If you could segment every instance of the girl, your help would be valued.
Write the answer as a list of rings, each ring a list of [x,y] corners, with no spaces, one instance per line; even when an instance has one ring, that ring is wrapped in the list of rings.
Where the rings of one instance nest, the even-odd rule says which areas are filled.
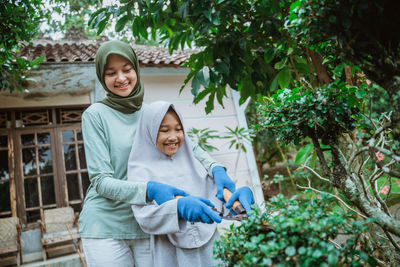
[[[217,210],[221,210],[223,203],[216,198],[217,187],[212,178],[200,163],[193,155],[190,142],[185,133],[182,124],[182,118],[173,105],[166,102],[157,101],[144,108],[132,148],[128,163],[128,181],[145,182],[150,179],[181,188],[191,195],[168,201],[160,205],[131,205],[136,219],[144,232],[151,234],[151,243],[155,266],[214,266],[220,262],[212,259],[213,253],[213,241],[220,238],[214,222],[221,223],[221,217],[210,208],[217,206]],[[248,187],[237,190],[242,194],[232,196],[235,200],[240,196],[249,207],[254,201],[251,191]],[[190,225],[186,221],[192,222]]]
[[[120,267],[143,266],[153,266],[150,249],[149,235],[142,231],[132,214],[130,206],[134,204],[145,204],[153,200],[160,204],[175,197],[175,195],[187,195],[184,191],[167,185],[155,182],[139,182],[127,181],[127,161],[140,116],[144,91],[140,81],[139,64],[135,53],[129,45],[120,41],[110,41],[102,44],[96,55],[96,71],[98,79],[107,93],[106,99],[92,105],[82,114],[82,128],[84,140],[87,166],[91,183],[88,189],[79,221],[83,247],[88,266],[116,266]],[[194,154],[206,169],[211,173],[217,163],[198,147],[193,147]],[[225,174],[216,174],[215,178],[222,186],[235,188],[233,183]],[[131,151],[140,155],[141,151]]]

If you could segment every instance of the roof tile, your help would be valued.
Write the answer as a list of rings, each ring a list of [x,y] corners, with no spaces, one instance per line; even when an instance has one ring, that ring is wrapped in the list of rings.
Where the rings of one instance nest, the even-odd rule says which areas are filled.
[[[43,63],[60,63],[83,62],[93,62],[95,59],[96,52],[102,42],[96,41],[57,41],[40,39],[35,41],[31,44],[22,48],[18,55],[25,58],[32,59],[42,56],[45,56]],[[197,50],[186,50],[174,51],[171,55],[167,48],[134,44],[132,46],[135,51],[142,66],[149,66],[164,67],[162,66],[176,67],[180,66],[189,59],[190,55],[197,52]]]

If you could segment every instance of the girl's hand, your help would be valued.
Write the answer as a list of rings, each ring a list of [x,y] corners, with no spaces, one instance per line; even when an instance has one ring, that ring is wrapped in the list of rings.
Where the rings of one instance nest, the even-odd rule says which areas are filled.
[[[176,195],[187,196],[188,194],[184,191],[175,187],[165,184],[153,181],[149,181],[147,184],[147,195],[148,199],[153,200],[155,200],[158,205],[162,205],[165,202],[174,199]]]
[[[211,224],[215,222],[219,223],[223,220],[217,213],[213,211],[210,207],[214,207],[214,205],[207,199],[201,197],[191,196],[186,196],[178,199],[178,213],[179,217],[187,221],[192,222],[201,222]]]

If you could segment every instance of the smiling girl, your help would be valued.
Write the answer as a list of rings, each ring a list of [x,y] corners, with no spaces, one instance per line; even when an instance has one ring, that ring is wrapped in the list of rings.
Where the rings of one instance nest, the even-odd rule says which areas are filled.
[[[160,205],[154,202],[150,205],[135,204],[131,206],[135,217],[144,232],[151,234],[151,245],[155,266],[174,266],[178,267],[195,266],[215,266],[221,262],[213,260],[213,241],[220,238],[215,224],[221,222],[221,217],[211,209],[215,207],[221,211],[223,203],[216,197],[217,189],[216,183],[199,161],[194,157],[191,147],[191,142],[184,130],[182,117],[172,104],[162,101],[157,101],[145,107],[140,120],[128,163],[128,181],[141,182],[152,180],[181,188],[190,195],[180,197],[167,201]],[[252,205],[254,199],[250,189],[246,188],[248,203],[241,203]]]

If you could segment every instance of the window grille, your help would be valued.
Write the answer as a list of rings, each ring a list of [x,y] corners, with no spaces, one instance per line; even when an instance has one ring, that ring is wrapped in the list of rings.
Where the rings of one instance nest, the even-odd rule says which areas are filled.
[[[87,171],[81,125],[82,114],[87,107],[56,107],[30,110],[26,109],[14,110],[0,110],[0,194],[2,201],[0,208],[0,217],[19,216],[24,227],[35,227],[38,220],[42,219],[44,210],[58,206],[72,206],[76,213],[80,211],[88,187],[90,183]],[[12,156],[9,151],[13,151]]]

